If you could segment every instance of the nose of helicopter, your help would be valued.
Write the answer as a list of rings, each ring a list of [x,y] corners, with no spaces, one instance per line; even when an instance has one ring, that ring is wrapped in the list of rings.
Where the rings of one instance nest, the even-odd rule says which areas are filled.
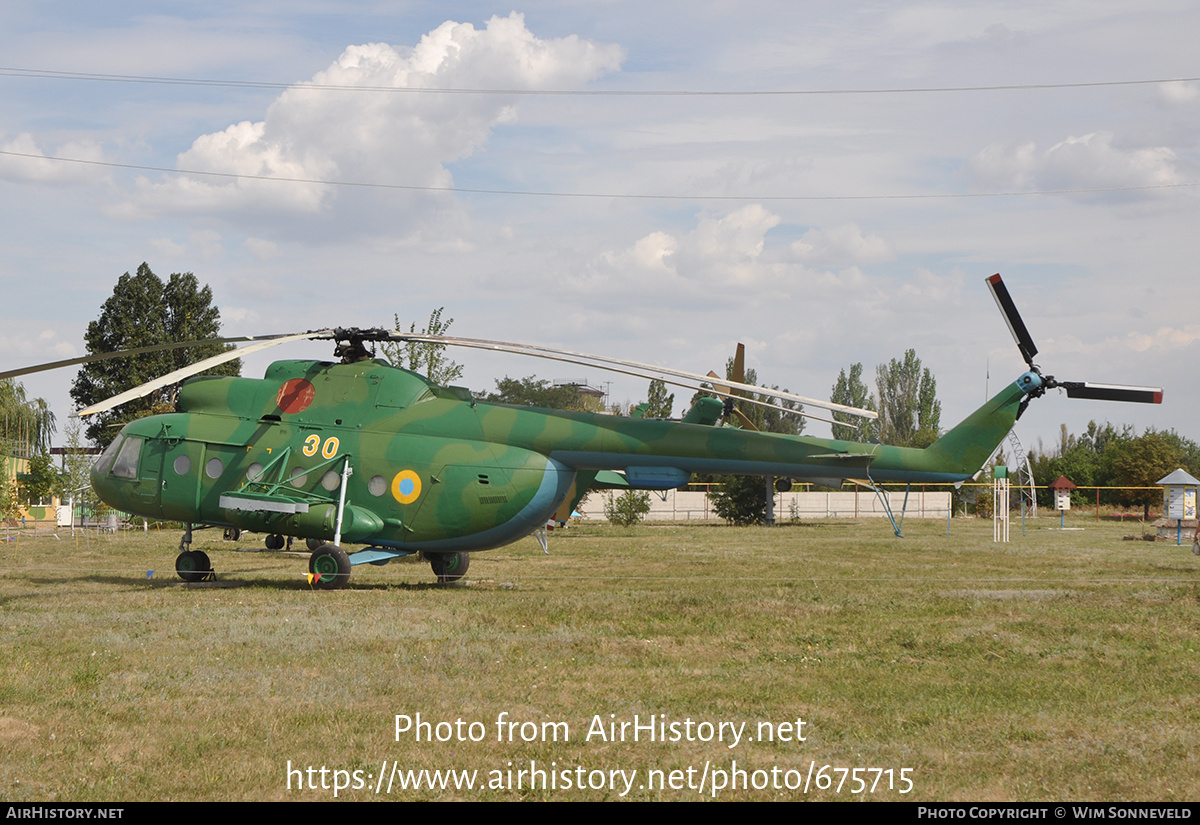
[[[117,499],[116,492],[116,487],[113,481],[105,474],[99,473],[93,465],[90,479],[93,490],[99,499],[110,506],[117,506],[113,503]]]
[[[90,479],[93,489],[101,501],[119,510],[133,511],[132,502],[128,500],[132,491],[129,489],[138,477],[139,461],[141,455],[144,438],[130,434],[128,425],[108,446],[91,468]]]
[[[123,439],[123,432],[115,438],[92,466],[90,472],[90,480],[93,490],[100,499],[111,506],[111,501],[114,497],[115,483],[109,477],[114,459]]]

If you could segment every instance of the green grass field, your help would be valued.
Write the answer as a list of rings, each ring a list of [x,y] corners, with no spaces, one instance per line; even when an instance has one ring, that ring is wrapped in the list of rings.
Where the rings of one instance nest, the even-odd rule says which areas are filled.
[[[1045,517],[1004,546],[991,543],[991,522],[910,522],[900,540],[881,522],[818,522],[771,529],[654,524],[627,530],[595,525],[554,533],[547,557],[532,539],[473,557],[467,583],[438,587],[424,562],[356,567],[347,590],[311,591],[304,557],[238,551],[213,530],[196,534],[220,575],[216,585],[184,586],[172,571],[178,533],[24,539],[0,547],[0,596],[5,642],[0,648],[0,800],[309,800],[340,799],[711,799],[717,799],[1094,800],[1194,800],[1200,797],[1200,564],[1188,546],[1121,540],[1143,528],[1080,519],[1063,532]],[[587,736],[594,723],[647,722],[652,714],[673,741]],[[400,789],[407,771],[474,771],[474,788]],[[395,719],[419,715],[429,728],[399,734]]]

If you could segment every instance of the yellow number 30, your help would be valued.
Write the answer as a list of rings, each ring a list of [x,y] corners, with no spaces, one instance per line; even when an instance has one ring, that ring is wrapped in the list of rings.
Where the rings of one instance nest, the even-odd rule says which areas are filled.
[[[328,437],[320,448],[321,453],[324,458],[329,459],[333,458],[337,453],[339,445],[339,441],[337,437]],[[306,437],[302,451],[305,456],[313,456],[317,453],[321,440],[319,435],[312,434]]]

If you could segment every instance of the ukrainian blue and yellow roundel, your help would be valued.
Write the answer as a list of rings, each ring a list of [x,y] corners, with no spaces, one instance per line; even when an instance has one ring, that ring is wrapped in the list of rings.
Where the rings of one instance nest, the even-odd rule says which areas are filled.
[[[414,502],[421,494],[421,481],[417,473],[411,470],[401,470],[394,478],[391,484],[391,493],[400,504],[408,504]]]

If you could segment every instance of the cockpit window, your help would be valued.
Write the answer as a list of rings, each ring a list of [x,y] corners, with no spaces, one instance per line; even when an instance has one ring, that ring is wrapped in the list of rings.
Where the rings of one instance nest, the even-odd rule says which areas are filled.
[[[136,437],[128,437],[121,445],[112,468],[112,474],[120,478],[133,479],[137,477],[138,465],[143,439]]]
[[[122,436],[118,435],[105,449],[96,463],[95,468],[95,472],[101,476],[106,475],[123,440]]]

